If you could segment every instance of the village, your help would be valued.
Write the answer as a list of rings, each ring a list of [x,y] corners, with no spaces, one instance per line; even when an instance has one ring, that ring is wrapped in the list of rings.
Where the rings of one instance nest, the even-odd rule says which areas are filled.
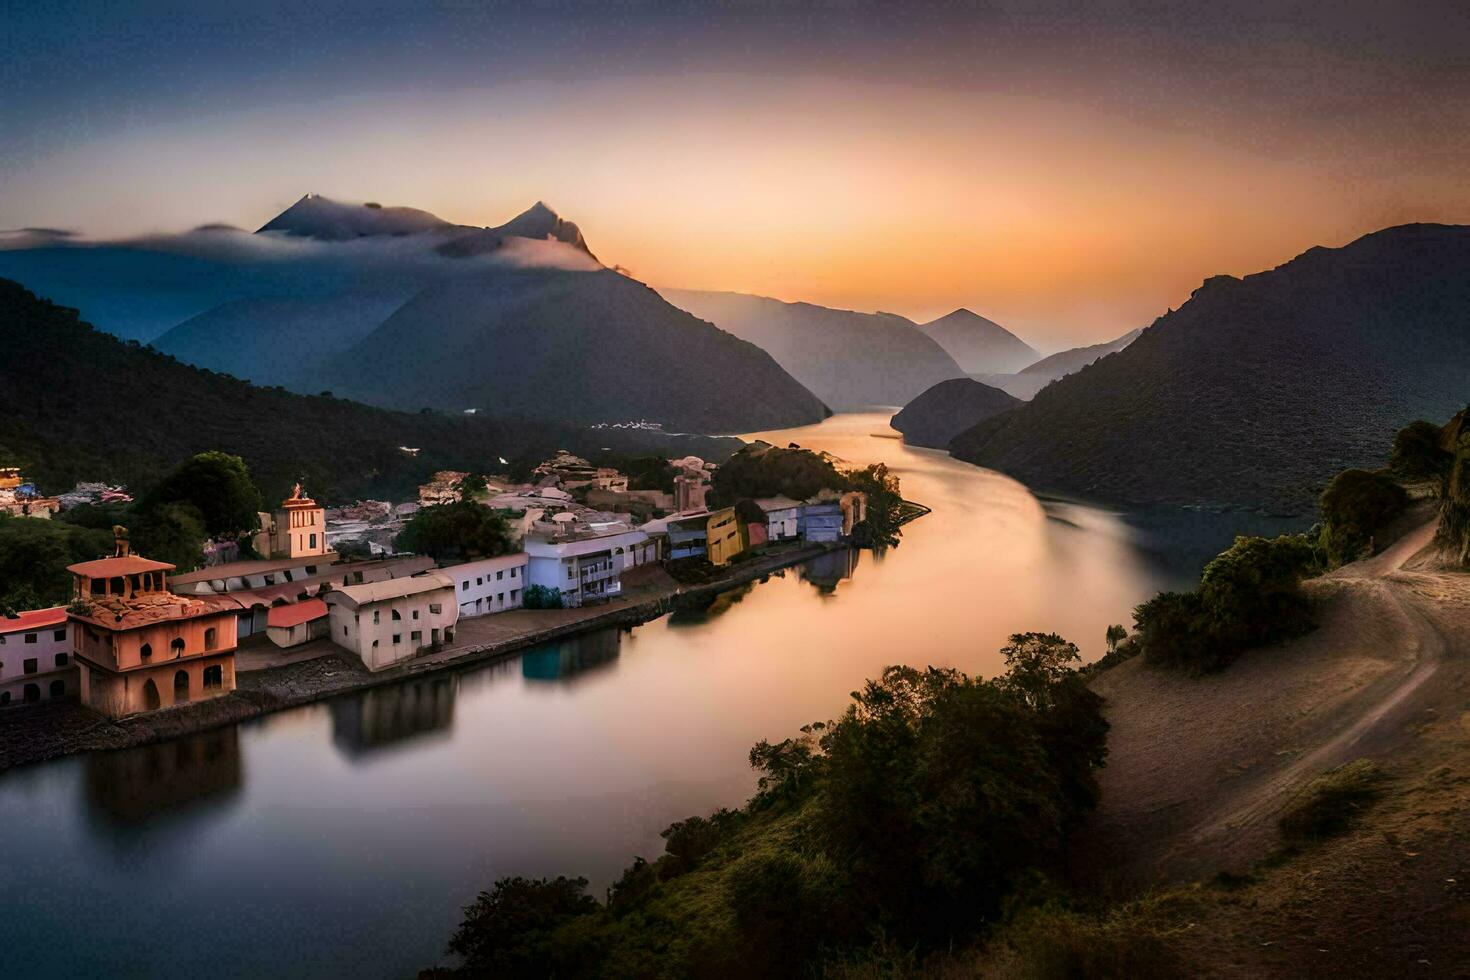
[[[802,501],[781,496],[741,500],[733,506],[708,506],[715,465],[693,456],[673,461],[673,491],[631,489],[628,475],[559,450],[521,482],[448,471],[436,473],[411,502],[366,501],[328,509],[299,486],[271,512],[262,514],[244,560],[240,541],[207,541],[200,569],[178,573],[175,566],[134,552],[125,527],[114,527],[112,554],[70,565],[74,596],[68,605],[0,613],[0,708],[70,700],[112,721],[210,701],[237,691],[242,675],[267,675],[324,658],[341,658],[382,679],[510,652],[550,638],[658,614],[672,597],[692,590],[709,592],[849,545],[868,508],[863,492],[825,489]],[[398,549],[402,529],[423,510],[467,502],[504,516],[515,548],[507,553],[448,562]],[[129,499],[124,489],[89,483],[58,497],[40,497],[17,470],[0,470],[0,508],[12,516],[43,520],[81,503]]]

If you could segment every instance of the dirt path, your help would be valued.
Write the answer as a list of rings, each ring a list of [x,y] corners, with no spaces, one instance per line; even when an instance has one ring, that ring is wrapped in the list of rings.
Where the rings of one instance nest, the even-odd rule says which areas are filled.
[[[1346,567],[1324,577],[1361,594],[1354,598],[1366,615],[1370,609],[1389,610],[1401,627],[1398,649],[1402,670],[1384,677],[1374,688],[1370,697],[1351,712],[1333,718],[1335,733],[1324,731],[1317,747],[1227,797],[1219,810],[1205,819],[1175,847],[1175,851],[1210,848],[1225,859],[1242,857],[1229,843],[1230,838],[1248,840],[1257,836],[1250,831],[1274,817],[1301,787],[1326,770],[1357,758],[1386,751],[1403,735],[1404,721],[1417,712],[1428,681],[1439,671],[1449,647],[1443,634],[1411,597],[1413,577],[1401,574],[1402,565],[1431,542],[1436,526],[1432,521],[1406,535],[1380,555]]]
[[[1421,523],[1376,557],[1346,567],[1307,584],[1319,607],[1319,630],[1286,646],[1252,651],[1226,672],[1193,679],[1131,661],[1101,675],[1093,686],[1106,698],[1111,725],[1109,761],[1102,774],[1103,803],[1084,843],[1102,857],[1089,872],[1129,886],[1206,877],[1219,870],[1247,868],[1277,845],[1275,818],[1288,799],[1320,772],[1358,757],[1390,754],[1411,737],[1415,722],[1440,709],[1451,710],[1441,676],[1453,650],[1440,624],[1447,615],[1463,615],[1470,623],[1470,576],[1404,571],[1404,565],[1431,541],[1434,522]]]

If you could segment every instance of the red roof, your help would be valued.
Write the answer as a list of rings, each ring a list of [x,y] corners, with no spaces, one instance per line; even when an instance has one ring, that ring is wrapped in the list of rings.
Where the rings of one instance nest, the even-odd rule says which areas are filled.
[[[289,605],[270,608],[266,624],[271,627],[289,628],[306,623],[327,615],[329,611],[326,604],[322,599],[314,598]]]
[[[69,566],[67,570],[74,575],[90,578],[107,578],[156,571],[173,571],[176,565],[151,560],[135,555],[124,557],[113,557],[94,560]]]
[[[67,612],[64,606],[22,612],[15,618],[0,616],[0,632],[10,632],[34,630],[57,626],[65,623],[67,619]]]

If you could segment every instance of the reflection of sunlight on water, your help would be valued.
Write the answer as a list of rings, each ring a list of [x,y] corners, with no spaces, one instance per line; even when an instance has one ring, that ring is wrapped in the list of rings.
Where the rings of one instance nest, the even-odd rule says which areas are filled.
[[[87,921],[88,942],[152,975],[206,975],[226,961],[244,975],[301,973],[300,949],[318,950],[321,975],[399,976],[435,962],[465,903],[501,874],[586,874],[599,891],[638,853],[651,858],[663,847],[658,832],[676,819],[743,802],[755,785],[746,754],[757,739],[785,737],[807,722],[837,716],[850,692],[889,663],[949,665],[988,676],[1002,668],[997,650],[1012,631],[1059,631],[1093,657],[1102,651],[1104,630],[1164,583],[1139,556],[1132,531],[1113,515],[1068,501],[1040,501],[1012,479],[871,434],[886,428],[887,415],[862,415],[767,435],[777,446],[796,441],[860,465],[885,460],[907,496],[932,508],[886,554],[835,552],[630,631],[606,630],[537,647],[516,658],[380,688],[227,729],[235,749],[210,761],[189,751],[156,757],[70,759],[0,777],[0,831],[8,845],[7,885],[17,894],[49,896],[11,910],[9,926],[42,956],[28,970],[60,976],[102,972],[72,940],[76,921]],[[183,935],[210,935],[198,950],[145,941],[160,920]],[[322,911],[331,909],[332,943],[322,947]]]

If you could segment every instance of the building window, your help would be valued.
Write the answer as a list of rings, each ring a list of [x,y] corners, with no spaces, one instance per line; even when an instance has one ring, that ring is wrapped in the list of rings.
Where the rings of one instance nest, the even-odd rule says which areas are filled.
[[[467,578],[465,581],[461,583],[461,591],[468,591],[470,584]]]
[[[476,586],[483,585],[483,577],[476,577]]]
[[[511,577],[515,579],[518,575],[518,569],[513,567],[510,571],[511,571]]]
[[[54,631],[53,638],[56,641],[65,641],[67,635],[65,629],[61,629]]]
[[[222,688],[222,667],[219,665],[213,665],[205,668],[202,675],[203,689],[209,690]]]
[[[314,532],[309,535],[309,543],[308,547],[311,549],[315,549],[317,546],[317,536]]]
[[[204,640],[204,644],[205,650],[215,650],[217,643],[217,630],[213,627],[205,629]]]
[[[505,599],[505,594],[500,592],[497,596],[498,601],[503,604]]]
[[[567,578],[571,579],[575,577],[575,573],[574,569],[571,565],[567,565]]]
[[[174,638],[170,643],[170,651],[173,656],[183,656],[185,649],[185,641],[181,638]]]
[[[437,615],[442,613],[442,604],[436,603],[431,603],[429,607],[430,613]]]
[[[421,642],[422,635],[422,631],[411,631],[411,642],[416,644]]]
[[[0,692],[0,706],[8,706],[11,700],[11,692],[7,691],[3,692]]]
[[[33,674],[37,672],[38,666],[38,660],[35,658],[30,658],[23,661],[23,674]]]
[[[412,619],[416,620],[420,618],[420,611],[417,609],[413,609],[411,615]]]
[[[144,643],[140,648],[140,657],[144,662],[148,661],[151,657],[152,652],[150,644]]]
[[[344,637],[349,635],[349,627],[345,625],[343,627],[343,633]]]
[[[393,634],[393,643],[396,645],[401,642],[401,634]]]
[[[53,699],[64,697],[66,693],[66,686],[64,680],[57,679],[51,682],[49,686],[49,696]]]
[[[504,574],[503,570],[501,571],[497,571],[496,576],[496,580],[503,580]]]
[[[27,644],[35,644],[37,641],[37,633],[26,633],[23,642]]]
[[[63,668],[69,665],[69,655],[66,653],[59,653],[55,655],[55,666],[58,668]]]
[[[519,594],[519,590],[512,590],[510,594],[512,603],[515,603],[518,599]]]
[[[373,610],[373,625],[380,625],[380,610]]]
[[[174,676],[173,688],[174,696],[174,703],[180,703],[188,701],[190,697],[190,681],[188,673],[183,670],[178,670]]]
[[[391,621],[401,621],[402,617],[398,610],[394,609],[395,610],[391,610]]]
[[[40,701],[40,687],[36,684],[33,683],[24,685],[23,694],[23,701],[26,703],[36,703]]]

